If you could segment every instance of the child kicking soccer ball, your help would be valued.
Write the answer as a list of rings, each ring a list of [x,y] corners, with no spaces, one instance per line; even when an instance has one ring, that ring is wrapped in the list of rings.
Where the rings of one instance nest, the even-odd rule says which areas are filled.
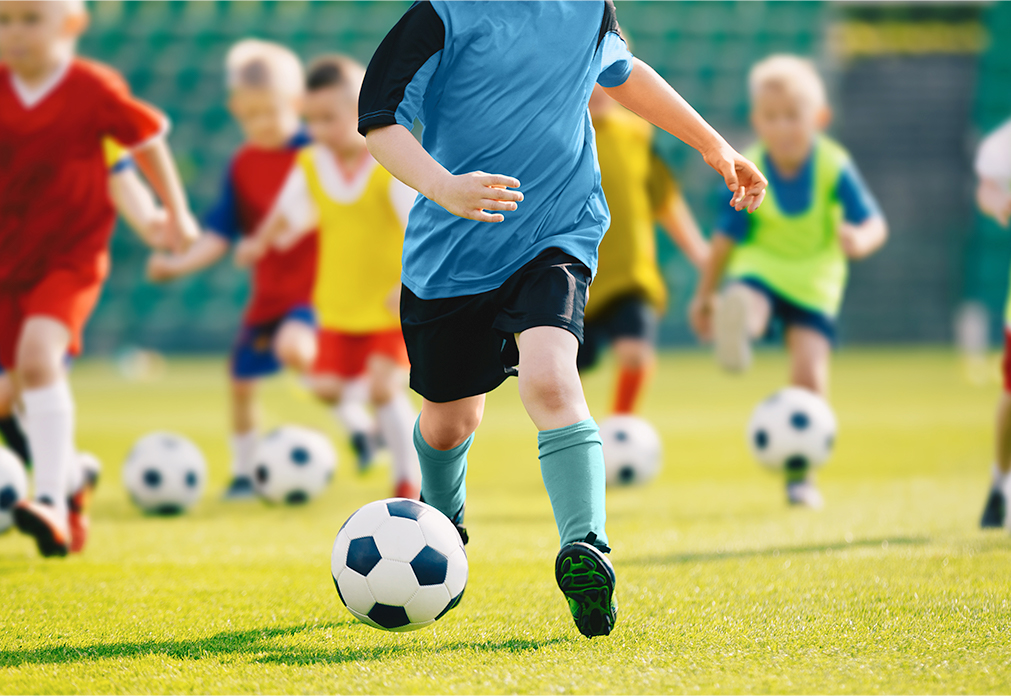
[[[406,392],[407,355],[398,319],[400,260],[408,214],[416,193],[393,177],[372,158],[357,128],[358,100],[364,69],[345,56],[327,56],[315,60],[308,70],[304,113],[314,144],[301,149],[275,205],[258,232],[240,245],[239,257],[248,262],[282,251],[318,226],[320,247],[313,299],[319,322],[319,350],[310,381],[316,396],[333,405],[344,399],[348,385],[366,379],[381,434],[391,453],[395,497],[418,498],[420,473],[411,435],[415,414]]]
[[[585,313],[584,339],[578,353],[577,364],[581,371],[594,367],[607,344],[611,344],[619,368],[612,409],[615,414],[634,413],[645,382],[655,363],[655,345],[658,322],[667,300],[667,289],[657,258],[655,222],[659,222],[673,241],[696,268],[702,268],[708,259],[709,250],[670,170],[653,148],[654,130],[651,125],[621,107],[596,84],[589,102],[601,175],[601,183],[611,215],[611,224],[598,249],[599,263]]]
[[[977,201],[981,211],[992,218],[1002,227],[1007,228],[1011,219],[1011,119],[991,134],[980,144],[976,158],[975,167],[978,178]],[[1005,319],[1005,341],[1003,369],[1004,377],[1004,389],[998,405],[996,424],[996,448],[991,488],[981,520],[982,528],[998,528],[1007,525],[1008,489],[1011,478],[1011,298],[1009,296]]]
[[[68,509],[66,495],[75,471],[74,404],[65,372],[65,357],[80,352],[82,330],[98,298],[109,267],[108,242],[116,215],[110,200],[103,139],[108,138],[127,148],[166,208],[168,229],[179,248],[191,242],[198,233],[165,140],[167,121],[157,110],[133,98],[123,80],[109,68],[74,57],[76,42],[89,20],[82,2],[0,2],[0,149],[6,162],[0,170],[0,350],[0,365],[11,372],[23,410],[26,439],[33,462],[35,500],[18,503],[13,516],[19,530],[34,537],[43,556],[60,556],[83,547],[87,529],[85,509]]]
[[[827,397],[830,355],[835,338],[835,323],[846,284],[848,259],[862,259],[876,252],[886,241],[887,227],[878,207],[844,148],[821,133],[829,118],[824,87],[812,63],[793,55],[772,56],[754,66],[749,77],[753,124],[760,142],[746,153],[769,177],[767,200],[758,212],[750,216],[734,211],[724,211],[713,239],[711,258],[702,275],[691,308],[692,324],[701,338],[714,340],[717,361],[728,371],[741,372],[751,364],[751,343],[768,332],[773,325],[783,330],[790,357],[790,383]],[[789,503],[819,508],[823,501],[809,471],[787,477],[787,494]]]
[[[766,182],[756,167],[732,149],[652,68],[632,57],[620,35],[613,4],[609,2],[415,3],[388,34],[371,61],[362,91],[358,126],[375,158],[398,178],[422,194],[412,208],[404,244],[401,321],[411,361],[411,385],[425,400],[413,433],[422,469],[422,498],[463,528],[467,455],[483,413],[485,395],[518,369],[520,398],[537,429],[541,469],[563,546],[556,559],[556,578],[579,630],[588,637],[610,634],[616,620],[615,573],[606,555],[604,467],[600,434],[585,402],[576,366],[588,288],[597,264],[597,247],[610,221],[601,187],[587,102],[596,82],[622,105],[695,147],[723,177],[739,210],[760,205]],[[422,144],[410,132],[416,117],[425,125]]]

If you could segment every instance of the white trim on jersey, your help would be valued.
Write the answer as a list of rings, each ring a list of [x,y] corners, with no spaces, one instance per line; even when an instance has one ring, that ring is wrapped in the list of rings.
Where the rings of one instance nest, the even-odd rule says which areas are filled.
[[[10,76],[13,89],[19,100],[26,109],[32,109],[54,90],[58,87],[68,73],[72,60],[68,58],[58,66],[56,70],[40,84],[34,87],[27,85],[15,74],[11,72]]]
[[[997,129],[988,135],[979,145],[975,162],[975,169],[978,176],[982,178],[992,179],[1007,185],[1011,185],[1011,120],[1008,120]]]

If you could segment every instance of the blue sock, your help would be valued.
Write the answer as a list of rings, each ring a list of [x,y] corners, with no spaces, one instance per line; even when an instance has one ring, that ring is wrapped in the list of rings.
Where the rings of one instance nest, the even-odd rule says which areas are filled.
[[[600,543],[607,544],[605,530],[605,473],[601,440],[597,423],[591,418],[566,427],[543,431],[538,434],[539,455],[543,480],[551,502],[562,545],[577,541],[583,541],[590,532],[595,534]]]
[[[439,510],[452,520],[459,522],[456,518],[466,499],[466,489],[467,453],[474,439],[473,433],[465,442],[450,450],[442,451],[429,446],[420,432],[420,415],[415,424],[413,438],[422,474],[421,494],[425,502]]]

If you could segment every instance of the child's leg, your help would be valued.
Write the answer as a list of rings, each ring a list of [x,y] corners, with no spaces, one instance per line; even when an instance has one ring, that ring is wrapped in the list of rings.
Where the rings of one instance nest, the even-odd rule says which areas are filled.
[[[602,447],[597,426],[590,415],[576,368],[577,338],[568,330],[544,325],[523,331],[518,338],[520,358],[519,371],[519,389],[521,398],[528,413],[540,432],[538,438],[542,475],[553,509],[562,545],[583,540],[591,533],[606,546],[605,521],[605,477]]]
[[[31,459],[26,437],[16,415],[14,406],[16,397],[13,383],[9,375],[0,373],[0,433],[7,447],[18,455],[27,468],[31,466]]]
[[[413,440],[413,430],[416,414],[405,391],[407,373],[393,358],[377,353],[370,356],[368,364],[370,399],[375,408],[380,431],[391,453],[393,478],[396,489],[395,494],[401,497],[417,497],[421,476],[418,459]]]
[[[257,418],[255,398],[256,388],[256,380],[233,378],[231,385],[233,432],[231,440],[232,460],[232,471],[234,479],[247,479],[251,481],[258,442]]]
[[[279,328],[274,340],[274,353],[280,362],[287,367],[303,374],[308,372],[312,367],[315,361],[318,347],[315,328],[303,321],[297,320],[286,320]]]
[[[771,317],[772,307],[768,298],[757,289],[741,282],[730,283],[721,293],[716,302],[713,325],[714,345],[718,362],[725,369],[732,372],[740,372],[749,368],[752,358],[751,343],[764,334]]]
[[[649,340],[637,338],[619,338],[612,345],[618,365],[618,375],[613,408],[613,412],[619,414],[629,414],[635,412],[644,385],[655,364],[655,351],[652,344]]]
[[[59,321],[41,316],[31,316],[24,322],[17,347],[16,374],[25,416],[25,430],[30,450],[33,454],[35,493],[36,499],[49,503],[64,520],[67,509],[66,498],[71,471],[76,462],[74,443],[74,405],[63,362],[70,344],[71,336],[67,327]]]
[[[827,399],[829,383],[829,371],[832,345],[830,341],[822,332],[802,326],[791,326],[786,332],[786,342],[790,358],[790,384],[807,389]]]
[[[1011,332],[1005,331],[1005,349],[1003,362],[1004,386],[996,412],[995,435],[995,460],[993,466],[991,485],[980,524],[984,528],[996,528],[1003,527],[1007,521],[1008,498],[1011,494],[1009,490],[1011,482]]]
[[[466,496],[467,453],[473,441],[473,435],[482,420],[485,401],[485,395],[479,395],[448,402],[434,402],[424,399],[422,410],[414,427],[413,438],[422,474],[421,497],[425,501],[459,524]]]

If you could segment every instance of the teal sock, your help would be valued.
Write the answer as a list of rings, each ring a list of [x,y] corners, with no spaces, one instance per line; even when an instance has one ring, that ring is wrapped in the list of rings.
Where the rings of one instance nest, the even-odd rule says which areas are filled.
[[[605,532],[605,473],[601,440],[597,423],[591,418],[566,427],[543,431],[538,434],[539,455],[543,480],[551,502],[562,545],[577,541],[583,541],[590,532],[594,533],[601,544],[608,544]]]
[[[466,499],[466,489],[467,453],[474,439],[473,433],[465,442],[450,450],[442,451],[429,446],[420,432],[420,415],[415,424],[413,438],[418,455],[422,476],[421,493],[425,503],[431,505],[453,520],[460,511]]]

